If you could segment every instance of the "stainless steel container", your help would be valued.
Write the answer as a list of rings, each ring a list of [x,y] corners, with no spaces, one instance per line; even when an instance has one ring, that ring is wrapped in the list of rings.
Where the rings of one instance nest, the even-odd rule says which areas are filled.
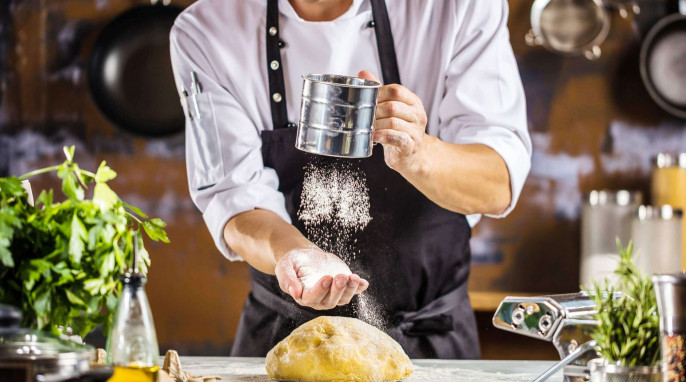
[[[686,382],[686,273],[681,273],[656,275],[652,278],[655,289],[660,320],[662,360],[662,369],[665,382]]]
[[[632,220],[639,206],[642,202],[642,194],[636,191],[618,190],[620,191],[596,190],[587,194],[584,201],[581,219],[581,246],[580,269],[580,284],[590,288],[592,281],[601,281],[606,278],[612,280],[616,277],[613,274],[619,260],[619,256],[615,240],[619,238],[626,246],[631,238],[631,228]]]
[[[354,77],[326,74],[309,74],[304,77],[301,109],[296,142],[296,148],[306,152],[327,156],[351,158],[363,158],[371,156],[373,147],[372,136],[378,92],[381,85],[377,82]]]

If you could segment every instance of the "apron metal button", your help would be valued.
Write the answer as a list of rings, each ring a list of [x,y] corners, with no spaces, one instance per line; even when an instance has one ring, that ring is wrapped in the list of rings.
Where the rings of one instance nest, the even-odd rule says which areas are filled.
[[[276,60],[272,60],[270,64],[270,68],[273,70],[277,70],[279,67],[280,66],[278,61]]]
[[[278,103],[281,102],[282,98],[282,96],[281,94],[277,92],[278,93],[274,93],[272,97],[273,101]]]
[[[277,29],[277,28],[273,26],[269,28],[269,33],[271,36],[275,36],[276,35],[278,30]]]

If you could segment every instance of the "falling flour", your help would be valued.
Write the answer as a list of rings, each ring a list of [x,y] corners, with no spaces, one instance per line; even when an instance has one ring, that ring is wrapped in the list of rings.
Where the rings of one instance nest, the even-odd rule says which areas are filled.
[[[389,328],[384,320],[380,309],[380,305],[367,293],[363,293],[358,296],[357,314],[359,319],[383,331],[387,331]]]
[[[306,165],[300,209],[297,216],[304,224],[310,240],[323,249],[339,255],[347,262],[353,261],[355,255],[353,234],[363,230],[371,222],[369,195],[364,174],[345,161],[337,161],[333,163],[319,162]]]
[[[309,239],[323,250],[336,254],[348,264],[354,262],[359,251],[353,235],[363,230],[371,222],[369,193],[364,173],[347,160],[327,161],[321,160],[306,165],[300,209],[297,217],[303,222]],[[356,311],[358,318],[382,330],[387,328],[379,305],[368,292],[358,295],[358,305]],[[319,269],[316,274],[310,275],[302,280],[305,287],[311,286],[322,277],[318,273],[329,274],[327,270]]]

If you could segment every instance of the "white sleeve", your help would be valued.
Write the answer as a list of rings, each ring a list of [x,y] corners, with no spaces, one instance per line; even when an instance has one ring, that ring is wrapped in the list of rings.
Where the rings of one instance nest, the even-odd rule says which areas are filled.
[[[200,211],[216,245],[224,256],[231,260],[240,260],[238,254],[228,247],[223,237],[224,226],[234,215],[258,208],[272,211],[290,223],[283,196],[278,190],[278,176],[273,169],[264,167],[261,152],[261,139],[257,127],[234,96],[216,81],[216,77],[203,49],[190,35],[175,25],[170,35],[172,63],[176,84],[186,116],[186,152],[187,172],[191,198]],[[191,95],[191,70],[197,74],[202,91],[199,97],[189,96],[187,104],[182,93],[182,87]],[[200,114],[198,117],[195,105],[196,99]]]
[[[504,217],[515,207],[530,168],[532,146],[528,132],[524,92],[511,46],[507,27],[508,7],[506,0],[466,0],[458,2],[456,12],[458,31],[446,79],[446,93],[439,106],[439,138],[448,142],[463,144],[483,144],[497,152],[506,163],[509,173],[512,199],[510,205],[503,214],[490,217]]]

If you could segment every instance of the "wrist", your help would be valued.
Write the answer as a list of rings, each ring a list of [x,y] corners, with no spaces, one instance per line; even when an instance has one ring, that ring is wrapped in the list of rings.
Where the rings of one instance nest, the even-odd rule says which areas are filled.
[[[424,134],[421,147],[419,147],[415,154],[408,158],[406,165],[399,171],[406,179],[412,183],[415,180],[423,179],[429,176],[431,169],[429,155],[434,149],[437,138],[425,133]]]
[[[275,264],[279,262],[283,258],[293,252],[317,249],[317,247],[307,239],[298,231],[296,234],[288,236],[284,239],[278,241],[273,247],[272,251],[274,256]]]

